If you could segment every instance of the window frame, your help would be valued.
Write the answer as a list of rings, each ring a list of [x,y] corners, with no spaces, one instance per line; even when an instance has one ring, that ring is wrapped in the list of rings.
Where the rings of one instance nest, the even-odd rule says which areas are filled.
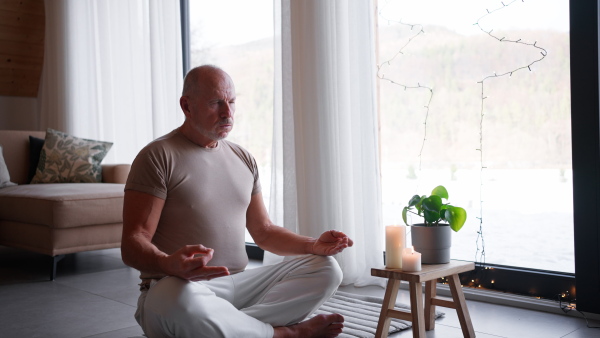
[[[482,265],[478,264],[473,272],[461,274],[463,285],[481,286],[485,289],[553,299],[567,291],[573,296],[577,295],[577,308],[581,311],[600,313],[600,216],[598,212],[600,208],[600,139],[598,55],[598,1],[569,1],[570,13],[571,103],[574,217],[575,274],[490,264]],[[189,0],[180,0],[184,75],[189,69],[190,50],[189,31]],[[249,258],[262,260],[264,251],[253,243],[245,243]]]
[[[599,11],[598,1],[570,1],[570,33],[571,77],[571,104],[573,168],[575,264],[577,295],[577,310],[600,314],[600,216],[598,212],[600,208],[600,101],[598,64],[600,60],[598,55],[599,31],[598,19]]]

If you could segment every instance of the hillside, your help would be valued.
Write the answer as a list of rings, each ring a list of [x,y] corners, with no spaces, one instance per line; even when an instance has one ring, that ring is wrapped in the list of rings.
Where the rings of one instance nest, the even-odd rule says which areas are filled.
[[[423,167],[450,166],[470,168],[479,166],[480,135],[482,139],[484,160],[488,166],[500,168],[570,168],[570,93],[568,33],[541,31],[503,31],[507,38],[533,42],[547,50],[547,56],[528,70],[515,71],[512,76],[486,80],[484,88],[484,117],[482,121],[482,87],[479,81],[495,72],[499,74],[528,64],[540,57],[539,50],[510,43],[500,43],[484,34],[465,36],[437,27],[427,27],[427,33],[413,40],[392,63],[381,70],[385,77],[408,86],[422,85],[434,89],[427,120],[427,136],[421,159],[420,155],[424,137],[425,107],[429,99],[429,91],[424,89],[406,89],[382,80],[380,84],[380,112],[383,161],[413,167],[422,159]],[[217,48],[204,46],[192,52],[192,64],[213,63],[225,68],[233,76],[238,92],[238,111],[237,124],[232,139],[248,147],[262,164],[270,163],[273,87],[273,49],[271,40],[262,40],[242,45]],[[380,29],[379,56],[381,63],[393,57],[414,32],[402,26],[391,26]]]
[[[491,78],[484,81],[483,108],[481,80],[490,75],[508,72],[527,65],[541,57],[538,49],[513,43],[502,43],[485,35],[462,36],[441,28],[428,28],[427,33],[416,38],[390,64],[381,68],[380,75],[407,86],[426,86],[432,89],[433,94],[427,119],[427,135],[422,157],[424,166],[440,162],[469,167],[479,166],[480,131],[482,138],[485,165],[500,167],[570,167],[570,106],[568,34],[536,31],[512,31],[503,33],[510,39],[533,42],[547,50],[547,57],[531,66],[532,72],[527,69],[518,71],[511,76]],[[424,137],[424,125],[430,92],[424,88],[409,89],[381,80],[380,97],[383,160],[394,162],[416,162]],[[414,33],[402,26],[395,26],[380,30],[380,63],[390,60]],[[401,144],[401,154],[396,146]]]

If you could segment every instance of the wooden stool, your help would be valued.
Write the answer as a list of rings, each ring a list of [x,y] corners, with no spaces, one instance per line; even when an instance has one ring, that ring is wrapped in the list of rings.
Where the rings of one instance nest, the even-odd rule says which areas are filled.
[[[473,338],[475,334],[459,279],[458,273],[474,270],[474,262],[467,262],[452,260],[446,264],[422,265],[422,271],[414,272],[407,272],[397,269],[383,269],[371,268],[371,275],[388,279],[385,295],[375,337],[387,337],[391,320],[393,318],[412,321],[413,337],[426,338],[425,332],[435,329],[435,305],[456,309],[464,337]],[[401,281],[409,282],[411,311],[394,310],[398,291]],[[436,296],[436,280],[443,277],[448,277],[452,299]],[[423,303],[422,282],[425,282],[425,300]]]

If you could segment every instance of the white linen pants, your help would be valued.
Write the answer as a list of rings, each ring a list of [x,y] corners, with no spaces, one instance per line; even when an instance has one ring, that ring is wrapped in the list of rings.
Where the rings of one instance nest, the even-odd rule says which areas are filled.
[[[305,255],[277,264],[247,270],[233,275],[217,278],[209,281],[191,282],[175,277],[167,277],[152,283],[150,289],[142,292],[138,301],[138,308],[135,315],[136,319],[149,338],[162,337],[225,337],[230,338],[273,337],[274,332],[273,327],[290,325],[300,322],[313,312],[333,295],[342,281],[342,273],[335,259],[331,257],[312,255]]]

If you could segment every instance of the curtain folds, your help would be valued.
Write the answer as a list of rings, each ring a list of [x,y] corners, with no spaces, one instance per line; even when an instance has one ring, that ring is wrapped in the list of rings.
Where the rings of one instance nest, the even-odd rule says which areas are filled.
[[[115,142],[104,162],[130,163],[141,148],[151,140],[177,127],[184,120],[178,104],[182,83],[182,60],[179,0],[87,0],[45,0],[46,22],[45,55],[39,96],[40,129],[53,128],[81,137]]]
[[[370,268],[383,265],[383,229],[381,217],[381,196],[378,151],[378,124],[376,107],[374,25],[372,1],[355,1],[284,0],[276,2],[276,70],[276,97],[274,124],[273,165],[270,214],[274,221],[297,233],[316,237],[326,230],[335,229],[346,232],[356,244],[336,257],[344,272],[344,284],[364,285],[381,283],[379,278],[370,277]],[[276,259],[268,255],[268,262]]]

